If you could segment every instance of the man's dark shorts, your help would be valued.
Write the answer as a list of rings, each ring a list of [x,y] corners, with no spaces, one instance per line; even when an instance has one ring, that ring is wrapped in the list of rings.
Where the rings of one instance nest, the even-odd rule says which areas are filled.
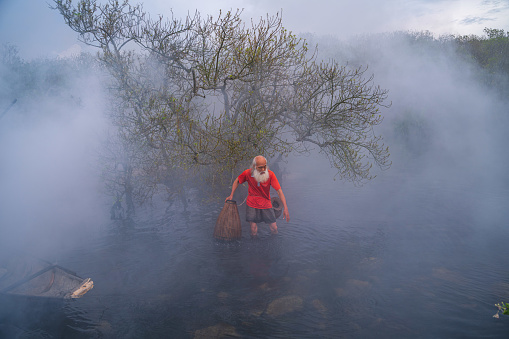
[[[257,209],[246,205],[246,221],[250,222],[261,223],[259,222],[264,222],[268,224],[276,222],[275,214],[273,208],[265,209]]]

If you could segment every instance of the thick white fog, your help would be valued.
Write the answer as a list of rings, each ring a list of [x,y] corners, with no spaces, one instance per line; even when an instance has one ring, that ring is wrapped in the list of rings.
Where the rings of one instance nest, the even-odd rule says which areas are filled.
[[[72,246],[93,235],[107,215],[104,199],[99,192],[102,184],[99,179],[100,171],[97,156],[102,136],[105,129],[103,85],[93,76],[83,76],[73,79],[66,79],[68,87],[58,89],[61,93],[53,93],[42,88],[34,91],[33,96],[28,92],[21,93],[16,102],[4,115],[0,122],[0,222],[0,247],[28,251],[38,255],[51,255],[57,251]],[[5,76],[0,76],[2,89],[9,85]],[[3,101],[1,111],[7,109],[8,101]],[[38,71],[42,77],[47,76],[42,69]]]
[[[303,184],[307,191],[317,191],[314,195],[301,197],[298,188],[291,187],[292,193],[298,196],[298,200],[321,200],[326,211],[335,211],[341,220],[354,220],[366,218],[381,221],[404,217],[410,222],[412,211],[401,210],[400,206],[414,205],[416,209],[421,208],[420,193],[429,189],[437,190],[436,201],[450,201],[464,209],[457,212],[476,220],[480,220],[485,228],[504,225],[504,199],[498,201],[496,197],[508,196],[508,175],[509,163],[505,152],[508,100],[499,93],[507,92],[507,88],[489,89],[483,81],[483,73],[471,60],[466,60],[454,50],[454,44],[441,45],[436,42],[415,41],[405,32],[390,34],[377,34],[361,36],[348,40],[339,40],[329,36],[306,35],[311,45],[318,44],[319,57],[328,60],[333,58],[351,66],[368,65],[367,75],[374,75],[374,82],[389,90],[389,100],[393,102],[391,107],[383,110],[384,122],[375,128],[375,132],[383,136],[385,144],[390,148],[392,167],[384,172],[374,167],[377,177],[360,188],[354,188],[351,184],[339,181],[316,187]],[[291,173],[289,178],[293,185],[307,182],[308,177],[333,177],[335,172],[324,158],[317,154],[312,157],[291,157],[289,163]],[[335,191],[338,197],[334,199],[324,199]]]
[[[374,75],[374,83],[388,90],[392,107],[383,111],[386,120],[375,131],[391,149],[393,165],[392,170],[400,170],[410,162],[414,164],[412,177],[445,180],[494,185],[505,175],[507,162],[502,154],[503,150],[506,104],[497,93],[488,90],[481,82],[479,69],[471,62],[461,59],[448,43],[441,49],[434,44],[411,42],[404,33],[374,33],[412,26],[408,22],[396,19],[411,13],[422,20],[413,28],[437,28],[437,33],[444,33],[443,29],[472,28],[471,33],[480,33],[477,26],[467,26],[467,20],[477,9],[479,16],[478,25],[491,19],[490,24],[505,23],[502,14],[508,10],[505,2],[469,2],[459,9],[444,2],[416,2],[413,6],[390,2],[382,8],[373,2],[329,5],[322,19],[316,12],[311,21],[309,14],[321,6],[281,2],[264,2],[258,7],[248,1],[242,4],[246,9],[244,15],[257,17],[263,11],[273,14],[281,5],[288,27],[297,31],[320,33],[303,35],[313,45],[318,43],[319,58],[334,59],[351,66],[368,65],[367,75]],[[0,240],[16,248],[41,250],[73,243],[93,231],[107,216],[110,201],[101,196],[100,164],[97,159],[97,152],[106,127],[104,83],[95,77],[83,77],[71,81],[64,94],[38,96],[37,100],[21,99],[0,119],[0,177],[2,188],[0,195]],[[57,13],[37,2],[28,8],[16,2],[4,1],[1,5],[2,27],[1,42],[19,43],[20,57],[29,59],[38,56],[61,57],[92,50],[77,42],[77,37],[64,23]],[[158,13],[168,5],[152,1],[145,3],[145,9]],[[187,5],[203,10],[205,14],[213,14],[211,5],[193,1]],[[350,38],[337,38],[339,31],[349,32]],[[0,109],[5,109],[13,98],[5,98]],[[222,8],[233,6],[228,1],[216,5]],[[463,14],[463,26],[453,26],[451,21],[457,24]],[[174,10],[184,16],[180,3]],[[363,20],[355,20],[362,10]],[[450,15],[436,13],[440,8]],[[4,78],[2,86],[8,86],[8,79]],[[6,34],[6,25],[12,25]],[[316,163],[310,162],[310,171]],[[347,13],[355,13],[346,19]],[[321,159],[318,163],[328,165]]]
[[[398,170],[410,163],[414,164],[412,176],[423,175],[430,180],[434,177],[478,185],[496,185],[505,175],[507,164],[503,152],[506,104],[498,93],[489,90],[482,83],[478,66],[456,55],[451,43],[439,48],[436,43],[413,42],[403,33],[378,33],[406,29],[431,29],[430,38],[442,33],[482,34],[481,25],[506,24],[507,2],[463,2],[421,1],[405,4],[391,1],[383,5],[373,2],[323,4],[328,10],[314,13],[322,7],[285,1],[254,3],[246,1],[239,4],[226,1],[213,4],[196,1],[185,4],[191,13],[197,8],[204,14],[215,14],[214,9],[240,7],[245,8],[244,16],[256,18],[266,13],[273,14],[282,8],[286,26],[297,32],[317,32],[303,34],[312,45],[318,44],[319,58],[334,59],[351,66],[368,65],[367,75],[375,75],[374,82],[389,90],[390,108],[383,111],[386,120],[375,131],[391,149],[393,165],[391,170]],[[36,100],[21,97],[0,121],[0,177],[2,188],[0,195],[0,238],[11,246],[36,249],[71,243],[94,229],[107,215],[108,209],[101,197],[100,165],[97,159],[97,152],[106,127],[104,83],[92,77],[82,77],[72,81],[64,94],[38,95]],[[68,57],[81,51],[96,52],[77,41],[77,36],[64,23],[58,12],[50,9],[47,3],[3,1],[0,5],[1,29],[0,42],[13,44],[19,48],[21,58],[31,61],[38,57]],[[147,0],[144,7],[154,14],[169,9],[168,3]],[[182,4],[174,4],[174,15],[187,14]],[[4,97],[0,109],[4,111],[14,98]],[[4,74],[2,87],[10,85]]]
[[[24,309],[10,320],[11,305],[0,310],[0,337],[52,337],[93,338],[102,337],[206,337],[211,333],[242,337],[334,337],[360,338],[489,336],[507,332],[507,322],[493,323],[494,303],[509,300],[506,263],[507,205],[509,200],[508,109],[509,79],[497,78],[477,64],[468,51],[459,51],[452,35],[483,35],[483,27],[509,30],[509,2],[477,0],[357,1],[191,1],[172,4],[162,0],[145,1],[144,6],[154,17],[172,8],[178,18],[199,9],[202,15],[217,15],[219,9],[244,8],[243,18],[254,19],[283,10],[283,25],[306,39],[311,47],[318,45],[317,58],[354,68],[367,67],[365,77],[373,76],[373,84],[388,90],[387,108],[380,109],[384,119],[373,131],[389,149],[392,166],[385,170],[373,166],[374,179],[357,186],[338,177],[325,156],[316,150],[300,155],[292,154],[281,163],[268,162],[282,183],[292,220],[277,219],[278,235],[272,236],[267,225],[260,225],[258,237],[249,237],[249,224],[243,221],[242,240],[226,244],[213,240],[213,229],[223,201],[206,197],[198,187],[216,191],[219,185],[201,172],[180,177],[182,170],[172,163],[161,164],[140,134],[130,135],[127,143],[106,139],[118,132],[118,124],[132,119],[122,109],[114,106],[111,74],[96,62],[96,50],[79,42],[78,37],[44,0],[0,1],[0,259],[21,251],[59,264],[94,280],[95,287],[83,298],[53,312],[43,304],[32,318]],[[121,194],[124,206],[142,196],[148,203],[117,219],[110,209]],[[135,138],[143,139],[139,146],[125,147]],[[38,320],[59,313],[60,320]],[[270,310],[291,308],[284,315]],[[0,281],[8,270],[0,266]],[[40,289],[53,287],[52,279]]]

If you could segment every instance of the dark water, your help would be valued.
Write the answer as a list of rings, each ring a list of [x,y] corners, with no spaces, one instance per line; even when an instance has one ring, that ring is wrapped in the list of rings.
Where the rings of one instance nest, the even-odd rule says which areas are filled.
[[[45,309],[42,321],[33,316],[2,325],[3,333],[19,338],[206,338],[235,336],[249,338],[501,338],[509,336],[509,317],[492,318],[496,311],[494,304],[503,300],[509,302],[509,269],[507,253],[509,234],[507,225],[509,190],[501,186],[491,187],[470,172],[462,177],[395,169],[382,173],[372,182],[360,188],[333,181],[327,169],[318,169],[311,175],[299,174],[296,168],[284,178],[283,187],[290,206],[291,222],[278,221],[279,235],[271,237],[267,226],[259,225],[259,239],[250,239],[248,225],[244,224],[242,240],[231,244],[218,243],[211,238],[215,220],[222,206],[202,207],[193,204],[187,213],[176,212],[155,218],[153,222],[131,223],[114,222],[104,226],[103,231],[76,248],[61,252],[59,264],[71,268],[83,277],[92,277],[96,286],[80,300]]]

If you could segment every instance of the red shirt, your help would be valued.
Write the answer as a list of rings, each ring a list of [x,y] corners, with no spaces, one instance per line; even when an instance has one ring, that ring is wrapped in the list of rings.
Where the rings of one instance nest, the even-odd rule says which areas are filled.
[[[247,181],[249,186],[248,191],[248,195],[246,203],[248,206],[259,209],[267,209],[272,208],[271,200],[270,195],[270,186],[272,186],[276,191],[282,188],[280,186],[275,174],[270,170],[268,170],[269,175],[269,179],[263,183],[258,183],[252,175],[250,169],[247,169],[239,175],[238,179],[240,184]]]

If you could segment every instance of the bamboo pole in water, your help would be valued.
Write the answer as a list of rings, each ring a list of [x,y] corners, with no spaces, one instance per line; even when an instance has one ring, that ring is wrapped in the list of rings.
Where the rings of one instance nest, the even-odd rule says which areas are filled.
[[[233,240],[240,239],[242,231],[240,218],[237,206],[236,201],[232,200],[227,200],[224,205],[224,206],[217,219],[214,231],[214,237],[219,240],[224,240],[229,241]]]

